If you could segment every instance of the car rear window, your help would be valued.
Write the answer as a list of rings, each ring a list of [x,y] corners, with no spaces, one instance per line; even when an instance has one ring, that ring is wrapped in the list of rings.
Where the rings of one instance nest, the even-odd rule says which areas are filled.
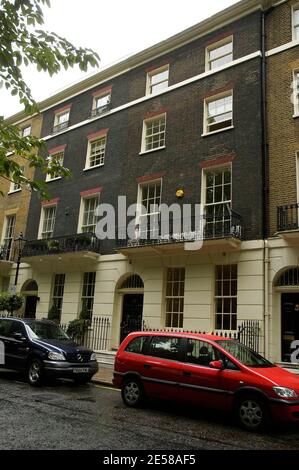
[[[144,346],[146,342],[149,338],[145,336],[140,336],[135,338],[127,345],[127,346],[125,349],[126,352],[129,352],[137,354],[142,354],[143,352]]]

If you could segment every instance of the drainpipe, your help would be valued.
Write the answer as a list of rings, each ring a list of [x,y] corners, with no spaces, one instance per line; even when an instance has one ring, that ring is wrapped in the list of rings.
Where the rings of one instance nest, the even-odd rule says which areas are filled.
[[[269,325],[270,321],[269,304],[269,269],[270,265],[269,248],[268,240],[264,240],[264,297],[264,354],[266,358],[269,358]]]

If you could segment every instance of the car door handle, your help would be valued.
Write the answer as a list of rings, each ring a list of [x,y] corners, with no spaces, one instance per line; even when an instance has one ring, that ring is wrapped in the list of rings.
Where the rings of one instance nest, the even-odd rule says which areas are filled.
[[[150,369],[151,367],[151,365],[149,364],[144,364],[144,368],[146,369]]]
[[[183,371],[183,375],[187,377],[190,377],[192,375],[191,372],[185,371]]]

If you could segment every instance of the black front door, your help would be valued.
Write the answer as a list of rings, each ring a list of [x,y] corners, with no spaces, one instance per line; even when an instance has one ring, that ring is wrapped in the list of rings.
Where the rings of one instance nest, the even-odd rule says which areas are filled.
[[[282,294],[281,322],[282,342],[282,362],[291,362],[291,355],[293,351],[291,348],[291,343],[296,340],[299,340],[299,293],[292,294]]]
[[[120,342],[130,333],[136,331],[142,331],[142,323],[143,301],[143,294],[125,294],[123,300],[123,307],[121,327]]]
[[[25,311],[24,316],[26,318],[35,318],[36,314],[37,300],[37,296],[27,296],[26,299]]]

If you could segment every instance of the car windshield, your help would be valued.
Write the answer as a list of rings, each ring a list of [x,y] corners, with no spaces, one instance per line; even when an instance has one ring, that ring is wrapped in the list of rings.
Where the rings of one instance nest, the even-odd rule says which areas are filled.
[[[31,322],[26,325],[28,333],[32,339],[38,339],[42,340],[45,339],[58,340],[63,341],[70,340],[69,336],[56,324],[52,323],[41,322],[37,321],[38,322]]]
[[[246,346],[236,341],[226,340],[217,340],[216,342],[223,348],[231,355],[240,362],[245,365],[256,368],[265,368],[274,367],[274,365],[263,357]]]

